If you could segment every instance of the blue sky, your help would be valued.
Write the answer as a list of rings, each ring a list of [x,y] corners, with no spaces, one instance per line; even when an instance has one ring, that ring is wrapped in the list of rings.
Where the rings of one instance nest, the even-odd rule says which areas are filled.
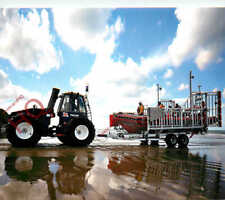
[[[21,94],[28,98],[38,98],[46,106],[52,87],[57,87],[64,91],[77,91],[83,93],[86,83],[91,87],[89,96],[96,126],[102,128],[108,126],[108,117],[110,113],[121,111],[136,112],[137,102],[141,101],[146,105],[156,105],[156,84],[159,83],[163,88],[160,95],[164,98],[176,98],[178,102],[183,102],[189,93],[188,86],[188,79],[189,71],[192,70],[195,77],[193,81],[194,90],[197,90],[197,85],[201,84],[204,91],[221,90],[223,94],[223,103],[225,99],[225,12],[224,8],[144,8],[92,9],[55,9],[0,9],[0,102],[5,109]],[[11,110],[22,108],[22,102]]]

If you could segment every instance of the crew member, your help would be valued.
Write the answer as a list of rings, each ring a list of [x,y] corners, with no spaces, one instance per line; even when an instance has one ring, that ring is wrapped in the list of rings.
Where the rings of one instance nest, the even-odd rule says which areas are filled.
[[[158,105],[158,107],[161,109],[165,108],[165,107],[159,100]]]
[[[138,105],[137,111],[138,115],[143,115],[144,113],[144,107],[142,103],[143,102],[139,102],[139,107]]]

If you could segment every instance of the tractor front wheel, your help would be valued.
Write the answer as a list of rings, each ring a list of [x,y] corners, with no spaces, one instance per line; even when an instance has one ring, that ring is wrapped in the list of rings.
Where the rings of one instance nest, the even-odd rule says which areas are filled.
[[[70,144],[74,146],[86,146],[90,144],[93,140],[95,136],[95,129],[91,121],[87,120],[78,120],[74,122],[71,128],[69,135],[70,140]]]

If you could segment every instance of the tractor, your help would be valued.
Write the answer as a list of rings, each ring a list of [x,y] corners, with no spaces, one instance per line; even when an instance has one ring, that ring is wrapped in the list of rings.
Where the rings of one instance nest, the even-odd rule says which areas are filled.
[[[10,143],[14,146],[18,147],[22,147],[35,146],[39,141],[43,137],[57,137],[63,144],[73,146],[86,146],[90,144],[93,140],[95,136],[95,129],[91,117],[91,111],[87,96],[72,92],[63,93],[59,96],[59,89],[53,87],[52,92],[47,108],[38,108],[34,104],[33,108],[26,108],[23,110],[13,112],[9,115],[5,112],[1,114],[5,122],[7,121],[7,123],[2,125],[1,132],[5,132],[8,139]],[[57,126],[50,126],[51,118],[55,117],[54,109],[56,101],[59,97],[60,99],[59,105],[57,110],[57,114],[59,118],[59,122]],[[8,120],[5,120],[6,117]]]

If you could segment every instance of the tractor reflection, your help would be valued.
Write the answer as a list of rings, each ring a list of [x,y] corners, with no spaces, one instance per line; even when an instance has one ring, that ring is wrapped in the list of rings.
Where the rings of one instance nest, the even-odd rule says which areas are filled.
[[[88,171],[92,168],[94,159],[92,150],[76,149],[76,151],[69,153],[64,156],[56,157],[45,157],[45,152],[43,151],[41,157],[36,157],[33,152],[29,155],[24,156],[20,155],[16,152],[10,152],[5,161],[5,170],[7,174],[10,178],[18,181],[31,182],[35,182],[41,179],[42,180],[46,181],[48,188],[48,192],[51,199],[58,199],[57,195],[61,195],[65,194],[70,195],[79,195],[85,190],[86,182],[85,178]]]

